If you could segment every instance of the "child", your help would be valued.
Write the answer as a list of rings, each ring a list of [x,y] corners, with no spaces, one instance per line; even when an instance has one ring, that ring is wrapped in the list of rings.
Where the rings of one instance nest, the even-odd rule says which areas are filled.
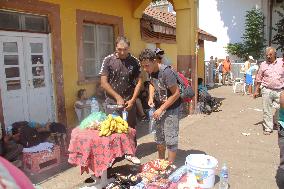
[[[90,107],[90,102],[88,100],[87,96],[86,89],[80,89],[77,94],[77,96],[78,100],[75,102],[74,106],[77,117],[79,122],[81,122],[85,117],[89,115],[91,106]]]

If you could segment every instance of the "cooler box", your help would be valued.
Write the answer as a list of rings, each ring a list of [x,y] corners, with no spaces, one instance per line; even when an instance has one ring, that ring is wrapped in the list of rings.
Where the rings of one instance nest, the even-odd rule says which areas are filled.
[[[57,145],[55,145],[50,153],[50,151],[43,151],[35,153],[23,153],[23,166],[26,171],[34,173],[39,173],[41,172],[57,166],[60,162],[60,147]]]

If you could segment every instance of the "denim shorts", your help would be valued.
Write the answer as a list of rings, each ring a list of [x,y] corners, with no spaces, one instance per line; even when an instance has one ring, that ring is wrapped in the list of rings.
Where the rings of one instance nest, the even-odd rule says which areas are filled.
[[[163,144],[168,146],[173,145],[178,145],[179,124],[179,116],[180,106],[174,109],[167,110],[160,120],[157,121],[157,125],[156,129],[155,140],[157,144]]]

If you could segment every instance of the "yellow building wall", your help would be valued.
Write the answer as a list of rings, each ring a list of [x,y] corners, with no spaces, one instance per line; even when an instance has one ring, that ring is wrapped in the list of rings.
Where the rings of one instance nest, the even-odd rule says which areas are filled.
[[[198,51],[198,61],[197,70],[197,74],[198,78],[203,78],[204,82],[205,80],[205,65],[204,60],[205,56],[204,47],[200,47]]]
[[[177,66],[177,45],[175,44],[165,44],[163,43],[156,46],[164,50],[165,52],[166,57],[167,57],[172,64],[172,66],[176,68]]]
[[[78,1],[72,0],[65,1],[61,0],[43,0],[43,1],[52,3],[60,5],[61,33],[62,50],[63,72],[64,82],[65,104],[67,115],[67,125],[71,127],[75,126],[77,121],[75,112],[74,111],[74,103],[76,100],[76,94],[79,89],[84,88],[87,90],[88,95],[93,95],[95,88],[95,83],[86,84],[80,85],[77,84],[78,79],[77,66],[77,45],[76,22],[76,11],[77,9],[106,14],[116,16],[123,17],[123,21],[124,33],[126,37],[130,40],[131,44],[131,52],[137,57],[141,51],[141,50],[145,48],[145,42],[142,41],[140,35],[140,20],[133,17],[133,4],[132,0],[119,0],[119,4],[117,0],[109,0],[105,1],[101,0],[97,1],[91,0],[82,0]]]

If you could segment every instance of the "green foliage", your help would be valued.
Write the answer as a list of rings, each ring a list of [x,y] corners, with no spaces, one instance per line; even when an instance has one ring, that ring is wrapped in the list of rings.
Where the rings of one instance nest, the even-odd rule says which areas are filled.
[[[246,57],[246,54],[244,45],[241,43],[229,43],[226,48],[227,53],[234,55],[235,55],[240,58],[243,59],[247,58]]]
[[[245,22],[245,31],[242,37],[243,41],[242,43],[228,44],[227,48],[226,46],[226,51],[231,54],[234,55],[238,56],[239,58],[244,59],[248,54],[251,55],[257,59],[261,58],[263,55],[263,50],[265,46],[264,29],[264,16],[260,9],[253,8],[252,10],[248,11],[247,12]]]
[[[276,24],[276,28],[273,28],[277,33],[273,38],[272,42],[277,45],[277,50],[281,49],[281,52],[284,52],[284,12],[283,14],[284,10],[284,6],[283,4],[280,8],[283,10],[281,11],[276,11],[280,18],[278,22]]]

